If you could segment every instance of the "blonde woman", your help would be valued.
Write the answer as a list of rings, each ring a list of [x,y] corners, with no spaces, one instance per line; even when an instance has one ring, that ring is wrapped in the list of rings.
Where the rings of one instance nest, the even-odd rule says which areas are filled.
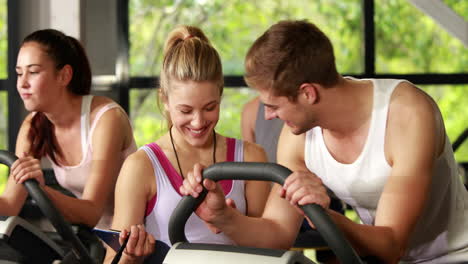
[[[168,221],[173,210],[182,197],[179,191],[183,181],[192,170],[195,164],[210,165],[217,162],[230,161],[249,161],[262,162],[266,161],[266,155],[263,149],[255,144],[220,135],[214,130],[219,119],[220,106],[223,90],[223,78],[221,62],[217,52],[200,29],[189,26],[179,26],[170,33],[165,46],[159,94],[169,125],[169,131],[154,142],[146,145],[128,158],[124,164],[117,183],[113,229],[122,230],[120,241],[124,242],[130,230],[131,235],[119,263],[139,263],[154,251],[155,238],[170,246],[168,231]],[[269,183],[248,181],[221,181],[220,186],[229,202],[233,202],[240,213],[256,217],[262,214],[269,190]],[[232,240],[224,234],[212,232],[208,226],[193,214],[186,226],[188,241],[227,244],[233,244]],[[110,248],[105,261],[110,262],[116,254]],[[158,251],[152,257],[158,258]]]

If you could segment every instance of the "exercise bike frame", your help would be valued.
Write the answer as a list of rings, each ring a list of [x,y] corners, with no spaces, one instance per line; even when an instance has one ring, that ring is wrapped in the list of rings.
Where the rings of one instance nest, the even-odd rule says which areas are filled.
[[[24,185],[32,199],[34,199],[44,215],[48,218],[61,237],[66,241],[70,242],[72,247],[72,254],[79,263],[90,264],[94,263],[94,262],[83,244],[74,233],[71,226],[63,217],[58,210],[53,204],[36,180],[29,179],[24,182]],[[12,153],[4,150],[0,150],[0,163],[11,167],[14,162],[19,158]]]

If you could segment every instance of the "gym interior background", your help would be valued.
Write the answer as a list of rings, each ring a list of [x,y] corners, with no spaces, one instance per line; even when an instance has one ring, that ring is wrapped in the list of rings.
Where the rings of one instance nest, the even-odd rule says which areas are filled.
[[[99,0],[0,0],[0,149],[14,150],[17,131],[26,113],[16,90],[16,76],[15,69],[17,52],[22,38],[34,30],[52,27],[79,38],[86,48],[93,68],[93,93],[107,95],[118,101],[128,112],[131,118],[138,146],[155,140],[165,129],[165,122],[156,106],[156,90],[161,63],[163,42],[170,30],[177,24],[192,24],[202,28],[220,53],[223,63],[226,86],[218,131],[229,136],[240,137],[240,112],[243,104],[255,96],[255,92],[246,87],[242,77],[244,56],[251,43],[272,24],[283,19],[306,19],[317,24],[331,39],[334,45],[338,68],[341,73],[357,77],[398,78],[408,79],[426,91],[435,99],[442,111],[449,137],[453,143],[468,127],[468,11],[468,1],[450,0],[307,0],[257,0],[253,1],[233,0]],[[461,163],[468,164],[468,144],[463,144],[456,150],[456,160]],[[0,164],[0,194],[7,177],[7,169]]]

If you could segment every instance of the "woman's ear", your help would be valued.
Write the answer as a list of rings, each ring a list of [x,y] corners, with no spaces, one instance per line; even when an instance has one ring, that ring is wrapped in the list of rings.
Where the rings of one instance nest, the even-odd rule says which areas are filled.
[[[317,84],[311,83],[303,83],[299,88],[299,92],[300,96],[304,96],[303,97],[307,102],[311,104],[315,104],[319,102],[319,88]]]
[[[68,86],[73,76],[73,68],[69,65],[68,64],[63,67],[63,68],[59,70],[59,74],[58,77],[61,84],[65,86]]]
[[[161,101],[163,105],[165,111],[168,112],[169,110],[168,103],[168,99],[166,95],[164,93],[161,88],[159,89],[158,90],[158,95],[160,99],[160,103]]]

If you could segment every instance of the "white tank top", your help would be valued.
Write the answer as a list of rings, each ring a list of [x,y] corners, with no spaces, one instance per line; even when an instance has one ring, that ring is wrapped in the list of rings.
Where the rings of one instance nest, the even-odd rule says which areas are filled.
[[[151,143],[141,148],[146,152],[152,163],[154,170],[157,187],[157,194],[147,203],[145,222],[146,230],[150,233],[157,239],[171,246],[168,233],[168,226],[170,217],[176,206],[182,198],[178,188],[182,185],[182,178],[167,158],[159,146],[155,143]],[[188,241],[196,243],[227,244],[233,244],[232,240],[222,233],[218,234],[213,234],[207,227],[205,223],[194,212],[189,218],[185,227],[185,233]],[[234,200],[237,208],[242,214],[246,214],[246,206],[244,181],[232,180],[224,180],[219,182],[226,196]],[[227,142],[227,156],[226,161],[243,161],[243,141],[230,138],[226,138]]]
[[[124,111],[120,106],[115,103],[111,103],[104,106],[98,111],[92,123],[90,121],[91,104],[93,97],[92,95],[87,95],[82,97],[81,116],[81,135],[82,159],[79,164],[71,166],[64,166],[55,164],[49,157],[47,157],[51,163],[57,181],[60,185],[73,193],[76,197],[81,199],[88,178],[91,172],[92,158],[93,149],[92,148],[92,137],[94,130],[103,114],[111,109],[118,108]],[[104,210],[103,215],[96,227],[104,229],[110,228],[112,222],[114,203],[114,192],[113,191]],[[127,156],[136,151],[136,145],[134,140],[126,149],[118,154],[120,157],[120,167],[123,163],[123,162]]]
[[[372,79],[374,90],[373,111],[368,136],[363,149],[356,161],[351,164],[344,164],[335,160],[328,150],[323,139],[322,128],[316,127],[306,132],[305,159],[307,168],[321,178],[324,184],[339,198],[354,208],[357,212],[362,222],[367,225],[373,225],[375,221],[376,209],[385,184],[390,174],[392,169],[386,160],[384,152],[384,144],[388,110],[391,95],[394,89],[402,80],[380,79]],[[414,230],[409,242],[408,252],[402,259],[403,263],[459,263],[463,261],[468,261],[468,194],[459,177],[456,163],[449,139],[447,137],[443,153],[437,159],[434,165],[432,181],[428,204]]]

